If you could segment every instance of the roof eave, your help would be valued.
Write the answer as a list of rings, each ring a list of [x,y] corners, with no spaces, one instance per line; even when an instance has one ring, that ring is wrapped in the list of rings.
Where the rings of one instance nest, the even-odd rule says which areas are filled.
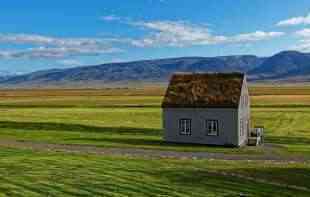
[[[204,109],[211,108],[229,108],[238,109],[239,107],[239,105],[215,105],[203,106],[187,105],[189,106],[184,105],[180,106],[174,105],[163,105],[160,107],[164,109],[167,108],[206,108]]]

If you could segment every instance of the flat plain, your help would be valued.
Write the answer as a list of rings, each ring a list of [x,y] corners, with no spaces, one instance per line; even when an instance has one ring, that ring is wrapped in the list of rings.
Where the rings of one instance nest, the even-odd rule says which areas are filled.
[[[248,196],[270,196],[272,191],[272,196],[310,196],[310,86],[254,86],[250,88],[251,96],[251,105],[252,125],[264,126],[266,130],[266,145],[262,147],[231,148],[196,145],[170,144],[162,141],[161,109],[160,105],[165,90],[161,87],[150,87],[143,89],[88,89],[80,90],[72,89],[58,90],[54,89],[22,90],[0,90],[0,147],[0,171],[3,176],[0,180],[0,192],[5,196],[238,196],[242,193]],[[54,150],[52,144],[91,148],[138,150],[185,152],[204,152],[223,155],[222,159],[186,158],[143,157],[132,155],[108,155],[84,152],[83,150],[76,152]],[[29,148],[29,144],[42,144],[53,148],[34,149]],[[224,156],[237,155],[243,159],[229,160]],[[250,160],[255,156],[269,159],[267,160]],[[18,142],[19,146],[14,146],[14,142]]]

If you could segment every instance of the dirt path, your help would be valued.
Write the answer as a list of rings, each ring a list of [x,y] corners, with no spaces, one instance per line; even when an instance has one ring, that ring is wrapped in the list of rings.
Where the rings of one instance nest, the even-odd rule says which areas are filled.
[[[47,143],[31,142],[11,140],[0,140],[0,147],[15,148],[28,149],[36,151],[54,151],[74,153],[88,154],[107,155],[132,156],[142,157],[159,158],[167,158],[190,159],[209,159],[232,160],[254,160],[286,162],[309,162],[310,160],[302,157],[293,157],[281,156],[272,154],[264,155],[252,155],[230,154],[219,153],[199,152],[182,152],[176,151],[154,150],[147,149],[125,148],[107,148],[99,147],[88,145],[75,145],[53,144]]]

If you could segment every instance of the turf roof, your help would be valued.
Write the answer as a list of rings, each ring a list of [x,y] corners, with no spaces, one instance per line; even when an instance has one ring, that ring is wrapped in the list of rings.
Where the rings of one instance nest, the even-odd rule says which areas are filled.
[[[242,87],[244,76],[244,74],[240,73],[180,73],[178,74],[174,74],[171,79],[162,104],[162,108],[192,108],[215,107],[238,107],[241,94]]]

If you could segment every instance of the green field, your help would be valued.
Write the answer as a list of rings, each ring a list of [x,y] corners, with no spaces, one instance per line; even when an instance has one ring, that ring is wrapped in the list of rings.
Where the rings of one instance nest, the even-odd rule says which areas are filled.
[[[180,196],[237,196],[241,193],[251,196],[309,196],[310,166],[309,164],[290,164],[263,162],[259,163],[253,162],[190,160],[147,159],[124,157],[102,157],[91,155],[52,153],[46,153],[6,149],[0,149],[0,172],[2,176],[0,180],[0,191],[3,195],[14,196]]]
[[[135,89],[81,90],[6,90],[0,91],[0,141],[18,141],[18,142],[93,146],[105,148],[144,149],[149,150],[222,153],[226,155],[239,155],[245,158],[249,155],[266,155],[284,158],[288,162],[246,161],[198,160],[177,158],[173,159],[147,158],[120,156],[76,154],[65,152],[60,153],[52,150],[32,151],[22,147],[8,149],[2,143],[0,151],[0,172],[4,175],[0,181],[0,193],[5,193],[10,196],[152,196],[236,196],[241,192],[253,196],[270,196],[270,192],[275,196],[310,196],[310,140],[310,91],[309,87],[289,87],[251,87],[252,125],[263,125],[266,129],[266,147],[256,147],[230,148],[193,145],[169,144],[162,141],[161,111],[160,104],[164,92],[163,88]],[[289,162],[291,158],[295,161]]]
[[[160,107],[162,91],[158,91],[158,95],[152,92],[153,96],[144,95],[139,91],[121,90],[129,94],[118,92],[119,96],[115,93],[98,90],[74,92],[49,90],[37,92],[33,91],[24,92],[18,91],[11,91],[4,93],[3,98],[0,102],[0,111],[3,112],[0,121],[0,138],[5,139],[12,139],[67,144],[86,144],[104,147],[127,147],[184,151],[203,151],[248,154],[262,154],[269,153],[269,149],[246,147],[239,149],[186,145],[167,144],[162,141],[161,108]],[[310,156],[310,135],[309,131],[310,125],[310,102],[310,97],[304,89],[305,95],[287,95],[291,90],[282,90],[283,95],[269,95],[271,91],[258,89],[261,94],[252,96],[252,125],[262,125],[266,127],[266,142],[276,145],[274,149],[278,154],[293,153],[300,153],[306,156]]]

